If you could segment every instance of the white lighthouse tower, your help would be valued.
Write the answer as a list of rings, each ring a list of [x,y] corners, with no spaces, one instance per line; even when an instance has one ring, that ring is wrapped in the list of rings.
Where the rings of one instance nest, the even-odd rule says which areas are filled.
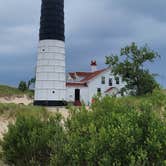
[[[65,56],[65,51],[64,22],[64,0],[42,0],[41,12],[40,25],[40,29],[39,42],[37,62],[36,76],[35,93],[34,105],[53,106],[62,106],[65,104],[66,96],[66,91]]]

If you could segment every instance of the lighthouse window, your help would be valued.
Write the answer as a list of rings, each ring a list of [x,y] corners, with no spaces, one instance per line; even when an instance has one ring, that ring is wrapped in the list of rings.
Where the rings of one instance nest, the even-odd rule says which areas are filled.
[[[101,88],[97,88],[97,94],[101,94]]]
[[[109,78],[109,86],[112,86],[113,85],[112,78]]]
[[[101,77],[101,83],[104,84],[105,84],[105,77]]]
[[[116,83],[118,86],[120,84],[120,80],[119,77],[115,77]]]

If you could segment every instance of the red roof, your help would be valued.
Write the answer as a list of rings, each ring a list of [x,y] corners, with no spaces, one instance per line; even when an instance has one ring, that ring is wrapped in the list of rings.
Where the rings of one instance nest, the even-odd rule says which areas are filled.
[[[111,87],[104,92],[106,93],[112,91],[112,89],[115,87]]]
[[[98,70],[94,72],[72,72],[68,74],[75,80],[77,76],[78,77],[83,77],[80,81],[76,82],[67,82],[66,85],[69,86],[87,86],[87,82],[92,79],[94,78],[103,72],[107,70],[107,67],[106,69]]]
[[[85,77],[91,74],[91,72],[70,72],[69,75],[74,79],[76,79],[76,76],[81,77]]]
[[[86,82],[94,78],[103,72],[107,70],[105,69],[101,69],[103,70],[97,70],[99,71],[92,72],[83,79],[82,78],[81,82]]]
[[[116,89],[116,87],[111,87],[104,92],[107,93],[113,90],[114,89]]]

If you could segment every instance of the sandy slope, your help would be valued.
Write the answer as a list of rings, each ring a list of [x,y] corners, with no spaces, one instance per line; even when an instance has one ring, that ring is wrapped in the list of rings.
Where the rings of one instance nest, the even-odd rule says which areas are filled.
[[[0,117],[0,140],[2,140],[3,136],[3,134],[7,132],[8,130],[8,125],[10,122],[11,121],[3,117]]]
[[[33,101],[33,100],[28,98],[25,94],[24,96],[19,96],[5,97],[0,97],[0,103],[10,103],[21,104],[28,105],[34,102]]]

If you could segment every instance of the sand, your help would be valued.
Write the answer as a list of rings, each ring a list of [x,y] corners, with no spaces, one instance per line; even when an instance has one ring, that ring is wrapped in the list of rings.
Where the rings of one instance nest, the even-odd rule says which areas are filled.
[[[6,97],[0,97],[0,103],[9,103],[7,104],[11,103],[20,104],[28,105],[34,102],[33,101],[33,100],[29,98],[25,95],[24,96],[20,96]]]
[[[6,118],[0,117],[0,140],[2,140],[3,136],[3,134],[7,132],[8,130],[8,128],[9,120],[4,119]]]

